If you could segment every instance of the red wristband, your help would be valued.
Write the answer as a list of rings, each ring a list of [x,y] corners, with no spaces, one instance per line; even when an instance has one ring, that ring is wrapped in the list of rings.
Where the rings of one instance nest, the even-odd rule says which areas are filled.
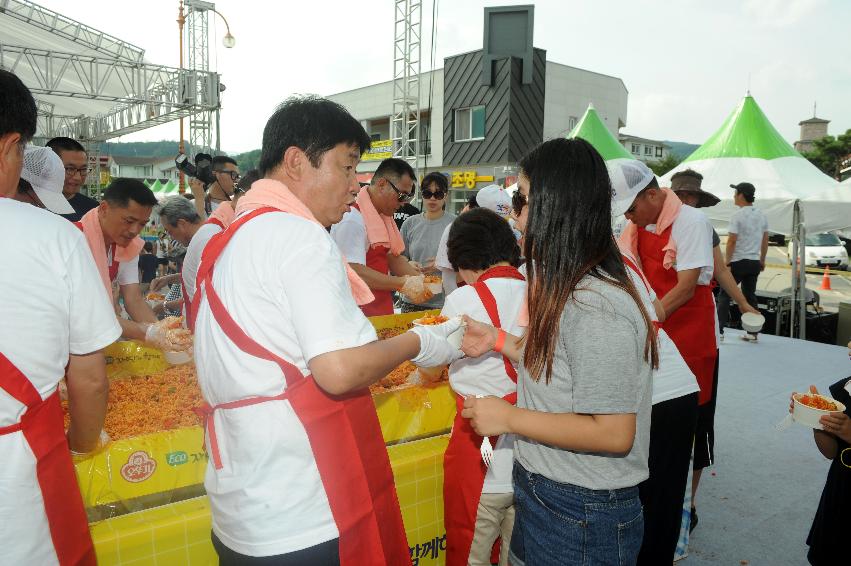
[[[501,328],[497,330],[497,335],[493,350],[501,354],[507,337],[507,333]]]

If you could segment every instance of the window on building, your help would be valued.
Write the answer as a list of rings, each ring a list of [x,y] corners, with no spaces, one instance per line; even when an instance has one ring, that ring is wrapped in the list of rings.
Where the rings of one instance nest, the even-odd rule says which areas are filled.
[[[661,146],[657,146],[656,149],[655,156],[658,158],[662,158],[663,156],[663,149]]]
[[[568,122],[568,127],[569,131],[572,131],[576,126],[578,122],[578,118],[574,116],[570,116]]]
[[[653,146],[647,145],[645,145],[644,152],[645,155],[648,156],[652,156],[653,154]]]
[[[485,135],[485,106],[476,106],[474,107],[455,109],[455,141],[467,141],[484,139]]]
[[[640,145],[638,144],[633,144],[635,143],[631,144],[631,152],[634,154],[638,155],[640,152]]]

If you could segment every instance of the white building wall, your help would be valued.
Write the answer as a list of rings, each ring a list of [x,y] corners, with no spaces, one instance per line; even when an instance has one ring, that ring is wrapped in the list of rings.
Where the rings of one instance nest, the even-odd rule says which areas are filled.
[[[580,120],[587,108],[592,102],[600,117],[615,137],[618,135],[618,128],[627,125],[627,107],[628,91],[621,79],[552,62],[547,60],[546,74],[544,124],[544,140],[566,136],[572,128],[571,117]]]
[[[390,139],[389,121],[393,108],[393,82],[390,81],[328,96],[328,98],[342,105],[358,120],[373,120],[377,119],[388,120],[387,124],[367,129],[368,133],[382,133],[382,139]],[[429,109],[429,92],[431,87],[431,112],[430,119],[431,132],[430,136],[431,154],[420,159],[419,168],[442,165],[443,153],[443,68],[430,72],[422,73],[420,80],[420,111]],[[374,171],[380,161],[364,162],[357,169],[362,172]]]

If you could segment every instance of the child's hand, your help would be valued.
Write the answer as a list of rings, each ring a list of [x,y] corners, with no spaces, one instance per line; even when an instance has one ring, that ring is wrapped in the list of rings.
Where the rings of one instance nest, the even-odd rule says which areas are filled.
[[[494,347],[497,335],[497,329],[491,325],[477,321],[464,314],[463,319],[466,324],[466,330],[461,347],[462,351],[469,357],[479,357],[491,351]]]
[[[511,413],[514,408],[509,402],[497,397],[490,396],[478,398],[468,396],[464,402],[464,407],[462,411],[462,417],[469,419],[474,430],[481,436],[492,436],[510,432],[508,424]]]
[[[834,435],[838,437],[847,443],[851,443],[851,420],[845,413],[839,412],[834,412],[821,417],[819,421],[824,431]]]

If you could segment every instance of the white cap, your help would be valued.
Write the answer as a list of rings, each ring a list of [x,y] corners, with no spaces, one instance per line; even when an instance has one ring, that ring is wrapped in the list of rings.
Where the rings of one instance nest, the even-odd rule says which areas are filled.
[[[616,216],[624,214],[632,205],[635,198],[651,181],[655,176],[646,164],[641,161],[632,159],[614,159],[606,163],[614,193],[612,205],[612,214]]]
[[[37,146],[29,146],[25,148],[21,178],[29,182],[38,197],[49,211],[58,214],[73,214],[74,210],[62,193],[65,177],[65,173],[63,163],[58,155],[50,148]]]
[[[506,190],[500,186],[494,184],[481,189],[476,196],[476,202],[480,207],[489,209],[504,217],[510,214],[512,207],[512,201]]]

